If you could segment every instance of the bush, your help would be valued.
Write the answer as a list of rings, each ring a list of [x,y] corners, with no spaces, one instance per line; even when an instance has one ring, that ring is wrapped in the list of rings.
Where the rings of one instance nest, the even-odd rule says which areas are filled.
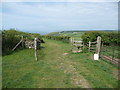
[[[85,33],[80,37],[82,38],[84,43],[87,44],[90,40],[91,42],[96,41],[97,37],[100,36],[101,36],[102,40],[102,44],[103,43],[107,45],[112,44],[120,45],[120,39],[119,41],[118,37],[120,34],[117,32],[109,32],[95,31],[89,31]]]
[[[45,35],[47,36],[42,36],[48,39],[56,40],[61,41],[68,43],[69,43],[69,38],[71,37],[63,36],[51,36]]]
[[[2,33],[2,54],[4,55],[9,54],[13,51],[12,50],[15,46],[21,39],[21,36],[23,36],[23,37],[28,39],[29,40],[34,40],[34,37],[40,38],[41,36],[39,34],[33,33],[28,33],[17,31],[13,29],[9,29],[11,30],[3,30]],[[21,44],[16,48],[20,48],[18,49],[22,48],[22,45]]]
[[[9,54],[12,50],[13,47],[20,41],[20,37],[15,36],[15,33],[11,33],[10,31],[10,34],[8,30],[8,32],[6,31],[2,31],[2,54],[4,55],[5,54]]]

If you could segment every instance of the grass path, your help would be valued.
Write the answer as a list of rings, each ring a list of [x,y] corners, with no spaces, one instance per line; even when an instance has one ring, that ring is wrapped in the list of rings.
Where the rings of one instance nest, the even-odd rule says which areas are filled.
[[[38,61],[35,61],[34,55],[34,51],[32,49],[28,49],[22,50],[18,52],[12,53],[14,54],[8,55],[3,57],[3,87],[6,88],[53,88],[100,88],[98,87],[107,88],[113,88],[117,87],[117,80],[114,76],[113,70],[117,70],[117,68],[110,64],[105,62],[102,60],[98,61],[94,61],[90,59],[91,54],[89,53],[85,53],[75,54],[71,53],[69,44],[58,41],[46,40],[45,38],[45,42],[47,42],[41,46],[43,46],[46,47],[41,50],[38,50]],[[68,53],[69,54],[64,54],[64,53]]]

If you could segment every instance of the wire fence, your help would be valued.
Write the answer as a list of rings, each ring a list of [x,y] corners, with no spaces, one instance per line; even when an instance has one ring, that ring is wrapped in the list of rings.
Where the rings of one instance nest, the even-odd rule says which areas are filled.
[[[118,44],[112,43],[108,43],[102,42],[102,45],[100,40],[100,42],[98,42],[97,43],[98,40],[97,38],[97,41],[91,42],[90,40],[87,44],[87,47],[88,51],[94,53],[95,54],[96,52],[99,56],[100,57],[105,60],[111,62],[111,63],[116,65],[120,67],[120,49]],[[98,48],[98,43],[99,43],[100,46]],[[99,49],[99,53],[98,51]]]
[[[117,45],[112,44],[108,45],[102,44],[101,48],[100,57],[114,64],[119,65],[120,61],[120,53],[119,46]]]

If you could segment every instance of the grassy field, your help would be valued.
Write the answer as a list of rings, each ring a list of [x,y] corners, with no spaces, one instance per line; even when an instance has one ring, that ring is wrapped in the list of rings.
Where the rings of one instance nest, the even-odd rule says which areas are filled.
[[[67,36],[72,37],[77,40],[81,40],[81,38],[80,37],[86,32],[80,31],[65,31],[61,32],[53,32],[46,35],[55,36]]]
[[[43,48],[40,50],[38,50],[38,61],[35,61],[34,54],[34,50],[30,49],[21,50],[11,54],[12,55],[3,56],[3,65],[2,63],[3,69],[3,88],[116,88],[118,84],[117,75],[117,67],[114,66],[108,63],[103,60],[97,61],[92,60],[92,56],[91,53],[85,53],[73,54],[70,50],[71,46],[69,44],[58,41],[49,40],[45,39],[46,44],[42,44]]]
[[[76,40],[82,40],[81,37],[85,32],[90,31],[92,30],[85,30],[87,31],[66,31],[56,32],[52,32],[45,35],[56,36],[67,36],[72,37]],[[111,30],[104,30],[104,32],[117,32],[119,31]],[[93,30],[93,31],[97,31],[95,30]],[[101,31],[100,29],[99,31]]]

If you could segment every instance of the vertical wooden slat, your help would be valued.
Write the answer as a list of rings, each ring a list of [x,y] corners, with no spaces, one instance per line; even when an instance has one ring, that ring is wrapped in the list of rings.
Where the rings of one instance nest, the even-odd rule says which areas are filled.
[[[24,48],[23,36],[22,37],[22,48]]]
[[[90,51],[91,45],[91,41],[89,41],[89,53]]]
[[[97,38],[96,50],[96,54],[98,54],[98,58],[100,56],[100,52],[101,44],[101,37],[99,35]]]
[[[101,37],[99,35],[97,38],[96,51],[96,53],[99,54],[100,53],[101,43]]]

